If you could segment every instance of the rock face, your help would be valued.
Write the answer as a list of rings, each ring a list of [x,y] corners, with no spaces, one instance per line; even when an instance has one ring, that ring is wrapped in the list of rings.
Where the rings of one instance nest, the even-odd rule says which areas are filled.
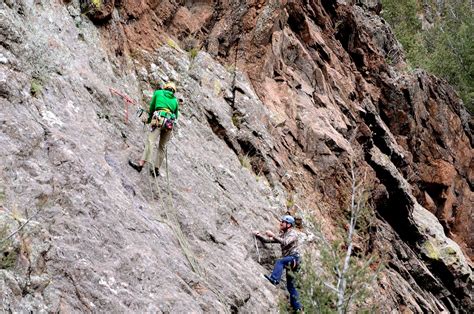
[[[377,184],[373,202],[379,215],[375,235],[377,248],[389,258],[378,284],[381,311],[442,312],[473,312],[472,294],[473,218],[473,143],[467,115],[450,87],[426,73],[404,71],[403,52],[385,22],[378,17],[379,1],[336,2],[324,1],[223,1],[187,1],[182,6],[173,1],[103,1],[99,7],[92,1],[6,1],[0,4],[0,146],[0,236],[2,253],[0,298],[3,311],[198,312],[278,312],[278,292],[260,277],[269,269],[278,250],[259,246],[251,235],[253,229],[272,228],[290,201],[311,209],[316,202],[337,210],[344,206],[348,180],[348,159],[359,158]],[[124,100],[110,92],[110,87],[125,93],[141,104],[157,84],[170,80],[179,82],[178,97],[183,99],[180,122],[168,147],[166,171],[157,179],[126,166],[128,158],[138,158],[143,148],[144,128],[133,114],[138,107],[130,104],[127,124]],[[318,217],[331,224],[332,215]]]

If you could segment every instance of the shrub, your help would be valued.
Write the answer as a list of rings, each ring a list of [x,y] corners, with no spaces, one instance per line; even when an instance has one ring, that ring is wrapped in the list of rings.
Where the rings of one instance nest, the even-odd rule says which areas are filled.
[[[179,50],[180,49],[179,46],[173,39],[169,38],[168,38],[166,42],[168,46],[176,50]]]
[[[232,116],[231,120],[233,125],[237,128],[240,128],[242,123],[242,118],[240,114],[234,113]]]
[[[14,267],[17,259],[18,253],[18,249],[13,246],[13,241],[10,239],[6,239],[9,235],[9,229],[5,223],[0,228],[0,269],[9,269]]]
[[[251,160],[249,155],[243,155],[239,157],[239,160],[242,166],[243,167],[250,170],[252,169]]]
[[[93,5],[98,9],[100,8],[102,4],[102,0],[91,0]]]
[[[189,50],[188,53],[190,59],[193,60],[197,57],[199,50],[197,48],[193,48]]]
[[[93,12],[96,10],[100,9],[102,6],[102,0],[81,0],[80,3],[81,13],[85,15],[86,14]]]
[[[30,92],[32,96],[36,97],[41,94],[43,88],[40,81],[35,79],[34,78],[31,82]]]

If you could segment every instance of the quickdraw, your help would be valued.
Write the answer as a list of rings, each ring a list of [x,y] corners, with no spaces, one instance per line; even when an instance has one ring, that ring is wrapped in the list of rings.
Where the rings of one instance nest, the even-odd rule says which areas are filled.
[[[139,119],[141,116],[142,116],[145,111],[143,108],[139,108],[136,112],[136,113]]]

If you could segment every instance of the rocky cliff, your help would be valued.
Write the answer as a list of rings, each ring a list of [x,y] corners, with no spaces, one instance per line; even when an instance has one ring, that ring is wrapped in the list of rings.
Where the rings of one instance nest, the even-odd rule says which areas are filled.
[[[0,2],[0,123],[1,127],[0,226],[1,249],[0,298],[3,311],[170,312],[278,312],[278,291],[262,280],[260,273],[266,272],[278,250],[258,249],[250,231],[272,227],[289,203],[313,210],[329,231],[344,204],[348,181],[349,159],[357,159],[375,184],[371,201],[377,213],[374,245],[388,260],[374,288],[381,311],[442,312],[472,312],[473,202],[473,143],[468,116],[453,89],[444,82],[421,71],[412,71],[404,62],[403,53],[387,24],[379,16],[379,1],[227,1],[199,1],[109,0],[97,1],[7,0]],[[156,180],[145,173],[138,174],[126,164],[128,158],[138,158],[143,148],[144,128],[134,115],[137,104],[126,105],[110,88],[126,93],[141,106],[156,85],[169,79],[179,82],[179,97],[183,100],[182,115],[167,152],[168,172]],[[333,211],[317,211],[321,206]]]

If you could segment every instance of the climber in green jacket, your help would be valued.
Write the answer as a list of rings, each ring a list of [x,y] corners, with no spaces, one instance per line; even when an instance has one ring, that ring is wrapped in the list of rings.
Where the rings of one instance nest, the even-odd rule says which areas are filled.
[[[164,85],[163,89],[156,90],[150,103],[150,107],[147,115],[142,118],[143,123],[150,124],[149,132],[145,141],[145,148],[141,158],[138,163],[131,160],[129,160],[129,165],[139,172],[140,172],[146,162],[152,162],[153,148],[158,137],[160,136],[157,154],[151,169],[151,174],[155,176],[159,176],[159,169],[163,161],[167,144],[171,136],[173,127],[179,115],[179,102],[175,96],[176,86],[174,82],[169,82]]]

